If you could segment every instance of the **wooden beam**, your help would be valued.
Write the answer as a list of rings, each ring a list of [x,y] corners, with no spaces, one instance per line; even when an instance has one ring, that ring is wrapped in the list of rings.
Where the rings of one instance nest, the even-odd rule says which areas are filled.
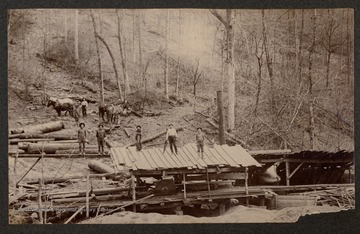
[[[100,215],[100,216],[105,215],[107,215],[115,212],[116,211],[120,210],[126,207],[137,203],[141,201],[145,200],[154,196],[154,194],[152,194],[150,195],[145,197],[137,200],[136,201],[132,201],[127,204],[121,206],[113,210],[106,213]]]
[[[90,180],[89,175],[87,175],[86,184],[86,218],[89,218],[89,201],[90,185]]]
[[[63,223],[66,224],[70,222],[73,218],[85,208],[85,206],[80,207],[68,220],[65,220],[67,221]]]
[[[186,199],[186,175],[187,174],[183,173],[183,185],[184,195],[184,199]]]
[[[296,168],[297,169],[293,169],[295,170],[289,175],[289,179],[297,172],[304,163],[304,162],[300,163]]]
[[[290,167],[289,169],[290,164],[289,166],[289,161],[285,161],[286,169],[286,185],[289,186],[290,184],[290,179],[289,175]]]
[[[310,163],[314,164],[319,163],[317,164],[326,163],[324,164],[333,163],[347,163],[351,162],[351,160],[337,159],[338,160],[330,159],[326,159],[322,160],[316,159],[298,159],[286,158],[283,158],[279,159],[267,159],[257,160],[262,163],[279,162],[287,162],[302,163],[302,162],[306,163]]]
[[[131,184],[132,192],[133,208],[133,212],[136,212],[136,203],[135,205],[136,197],[136,191],[135,187],[136,189],[135,180],[135,176],[133,172],[131,172]]]
[[[293,151],[289,150],[258,150],[256,151],[248,151],[249,154],[253,156],[256,155],[286,155],[291,153]]]
[[[75,154],[44,154],[43,157],[46,158],[61,158],[65,157],[78,158],[87,158],[87,157],[91,158],[95,158],[110,157],[110,155],[108,154],[101,155],[97,154],[90,154],[80,155],[77,153]],[[17,158],[36,158],[41,157],[41,154],[18,154]],[[12,157],[16,157],[17,156],[11,155],[8,156]]]

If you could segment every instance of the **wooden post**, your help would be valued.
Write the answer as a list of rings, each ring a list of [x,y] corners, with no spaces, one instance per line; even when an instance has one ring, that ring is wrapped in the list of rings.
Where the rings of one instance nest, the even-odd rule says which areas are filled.
[[[246,195],[250,195],[249,194],[248,183],[248,167],[245,167],[245,191]],[[249,203],[248,196],[246,198],[246,206],[249,206]]]
[[[290,178],[289,174],[290,174],[289,170],[290,170],[289,166],[289,162],[287,161],[285,162],[286,166],[286,185],[289,186],[290,184]]]
[[[133,170],[131,173],[131,180],[132,196],[132,201],[135,202],[136,200],[136,191],[135,176]],[[133,207],[133,212],[136,212],[136,205],[134,202]]]
[[[210,189],[209,178],[208,172],[208,168],[206,166],[205,170],[206,168],[206,177],[208,190],[209,198],[211,197]]]
[[[42,225],[43,223],[42,207],[42,186],[41,179],[39,179],[39,184],[38,199],[38,204],[39,220]]]
[[[63,223],[65,224],[69,223],[75,216],[85,208],[85,206],[83,206],[79,208],[66,222]]]
[[[89,200],[90,184],[90,180],[89,175],[87,175],[86,182],[86,218],[89,218]]]
[[[35,163],[31,166],[21,178],[17,181],[16,186],[18,186],[18,185],[22,180],[31,170],[40,160],[42,157],[39,157]]]
[[[217,100],[218,106],[219,124],[219,141],[220,145],[226,144],[225,143],[225,131],[224,114],[223,99],[222,95],[222,91],[217,91]]]
[[[17,183],[16,185],[17,172],[16,168],[18,156],[19,154],[19,148],[16,152],[16,157],[15,157],[13,170],[14,174],[14,178],[15,178],[13,182],[14,183],[13,187],[14,185],[15,196],[16,194],[16,189],[17,185],[16,187]]]
[[[186,199],[186,175],[187,174],[183,173],[183,185],[184,195],[184,199]]]

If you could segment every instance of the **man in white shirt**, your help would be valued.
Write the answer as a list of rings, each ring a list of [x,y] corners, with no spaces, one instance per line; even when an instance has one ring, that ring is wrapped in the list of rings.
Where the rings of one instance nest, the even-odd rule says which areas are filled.
[[[177,150],[176,142],[177,134],[176,129],[174,129],[172,124],[170,124],[166,134],[166,140],[168,141],[170,145],[170,149],[172,153],[174,153],[173,151],[173,147],[174,147],[176,155],[177,153],[178,155]]]

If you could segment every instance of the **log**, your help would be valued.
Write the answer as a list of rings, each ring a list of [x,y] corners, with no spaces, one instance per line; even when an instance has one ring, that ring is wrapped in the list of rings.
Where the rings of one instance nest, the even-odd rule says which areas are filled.
[[[44,183],[46,184],[51,183],[54,181],[60,181],[56,183],[62,183],[70,180],[81,179],[85,178],[87,176],[85,175],[78,175],[76,176],[69,176],[58,178],[56,178],[44,177]],[[102,174],[89,174],[90,178],[103,177],[109,178],[115,176],[115,177],[119,177],[120,174],[112,173],[106,173]],[[29,184],[36,184],[38,183],[38,179],[28,179],[24,181],[24,183]]]
[[[42,139],[46,139],[53,138],[55,141],[60,140],[76,140],[77,138],[76,132],[74,132],[71,136],[70,133],[60,133],[61,131],[57,133],[41,134],[15,134],[14,137],[15,135],[19,136],[15,138],[26,139],[37,138]],[[9,139],[14,138],[13,135],[11,135],[10,134]]]
[[[86,197],[75,197],[77,198],[72,198],[54,199],[51,201],[54,203],[64,203],[81,202],[86,202]],[[99,201],[103,201],[114,200],[122,198],[124,198],[124,195],[102,195],[104,196],[99,196],[93,197],[89,200],[93,201],[94,200]]]
[[[34,143],[41,142],[47,142],[56,140],[53,138],[46,139],[44,138],[32,138],[30,139],[13,139],[9,140],[9,144],[18,144],[20,142],[27,142],[31,143],[30,142]]]
[[[131,130],[127,128],[123,128],[123,130],[127,136],[128,137],[130,137],[131,134]]]
[[[77,149],[70,149],[68,150],[58,150],[57,149],[56,154],[51,154],[55,157],[61,157],[60,155],[70,156],[75,156],[79,154],[79,150]],[[93,157],[91,156],[98,157],[103,157],[104,155],[99,155],[98,150],[98,148],[93,145],[89,149],[88,146],[86,146],[85,151],[85,156],[83,155],[82,157]],[[105,156],[109,156],[109,152],[108,151],[104,149],[104,151]],[[57,156],[58,155],[60,156]],[[96,155],[98,156],[95,156]]]
[[[232,140],[240,144],[241,144],[242,147],[245,147],[246,145],[247,144],[243,141],[237,138],[233,135],[225,131],[225,135],[228,137]],[[217,129],[219,129],[216,123],[215,123],[211,120],[210,119],[206,119],[206,122],[210,124],[212,126]]]
[[[137,112],[133,110],[129,113],[132,113],[137,116],[141,118],[144,117],[142,115]]]
[[[154,135],[142,140],[141,143],[143,144],[151,141],[161,136],[166,134],[166,131],[162,131],[164,132],[161,132],[157,134]],[[131,143],[125,146],[125,148],[127,148],[131,146],[135,146],[136,143]],[[180,128],[176,128],[176,131],[182,131],[183,129],[183,127],[178,127]]]
[[[108,165],[101,162],[97,160],[91,160],[88,164],[89,168],[96,172],[101,173],[113,173],[115,172],[113,168]]]
[[[83,206],[79,208],[66,222],[63,223],[65,224],[69,223],[73,218],[85,208],[85,206]]]
[[[29,143],[27,144],[19,144],[19,148],[24,150],[28,153],[39,153],[43,152],[48,153],[54,153],[58,150],[64,150],[77,149],[79,148],[78,144],[70,143],[65,144],[51,143]],[[86,148],[89,149],[96,149],[99,147],[96,145],[87,145]]]
[[[14,129],[10,130],[10,134],[30,133],[45,133],[57,131],[64,129],[64,124],[60,121],[54,121],[56,122],[52,122],[41,124],[29,126],[27,126],[23,128]]]

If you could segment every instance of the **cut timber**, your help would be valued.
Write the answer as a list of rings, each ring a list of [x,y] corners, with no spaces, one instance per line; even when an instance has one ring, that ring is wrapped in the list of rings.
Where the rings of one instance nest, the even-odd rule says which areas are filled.
[[[93,146],[90,147],[92,148],[88,148],[88,146],[86,146],[85,151],[85,156],[82,157],[97,157],[94,155],[97,155],[99,157],[107,157],[109,156],[108,151],[104,149],[104,151],[105,155],[99,155],[98,152],[98,148],[96,148]],[[55,157],[61,157],[56,155],[75,156],[79,154],[79,150],[77,149],[70,149],[68,150],[58,150],[57,149],[56,154],[51,154]],[[47,155],[46,157],[48,157]]]
[[[141,118],[144,117],[142,115],[137,112],[133,110],[130,112],[137,116]]]
[[[43,142],[45,143],[37,143],[19,144],[19,148],[24,150],[28,153],[39,153],[43,152],[48,153],[54,153],[58,150],[64,150],[77,149],[79,148],[78,144],[69,143],[65,144],[55,143],[47,143]],[[86,148],[89,149],[96,149],[98,148],[97,145],[87,145]]]
[[[166,131],[162,131],[164,132],[161,132],[157,134],[154,135],[142,140],[141,143],[143,144],[151,141],[161,136],[166,134]],[[131,143],[125,146],[125,148],[127,148],[131,146],[133,146],[137,143]],[[183,129],[183,127],[178,127],[180,128],[176,128],[176,131],[182,131]]]
[[[57,131],[64,129],[64,125],[61,121],[57,121],[55,122],[51,122],[43,124],[35,125],[17,129],[10,130],[11,135],[12,134],[29,133],[45,133]]]
[[[233,135],[225,131],[225,135],[231,139],[232,140],[240,144],[241,144],[242,147],[245,147],[246,145],[247,144],[243,141],[237,138]],[[218,125],[215,123],[210,119],[206,119],[207,124],[208,123],[212,126],[217,129],[219,129]]]
[[[127,128],[123,128],[124,131],[128,138],[129,136],[130,138],[131,133],[131,129]]]
[[[96,172],[101,173],[113,173],[115,172],[113,168],[108,165],[101,162],[97,160],[91,160],[88,164],[89,168]]]
[[[288,154],[292,152],[291,150],[258,150],[256,151],[248,151],[249,154],[253,156],[256,155],[284,155]]]
[[[56,132],[58,133],[40,134],[19,134],[17,138],[23,139],[40,138],[45,139],[52,138],[55,140],[76,140],[77,138],[76,132],[72,133],[74,134],[66,133]],[[10,139],[10,136],[9,137]]]
[[[46,138],[33,138],[29,139],[13,139],[9,140],[9,144],[18,144],[20,142],[29,142],[34,143],[38,142],[42,142],[46,141],[44,142],[54,141],[54,138],[44,139]]]

